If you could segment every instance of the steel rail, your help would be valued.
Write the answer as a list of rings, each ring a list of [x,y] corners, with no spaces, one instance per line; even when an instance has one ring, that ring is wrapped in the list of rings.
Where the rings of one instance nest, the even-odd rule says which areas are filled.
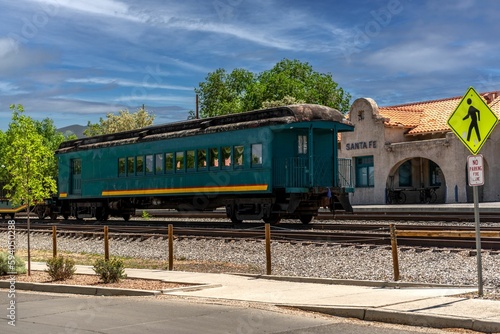
[[[274,241],[313,244],[341,244],[390,245],[389,226],[372,225],[372,230],[362,230],[356,226],[350,230],[338,230],[333,227],[330,231],[312,229],[308,230],[290,230],[275,226],[272,227],[272,237]],[[248,239],[255,240],[264,238],[264,229],[262,225],[258,228],[244,229],[176,227],[173,232],[177,238],[187,237],[202,238],[215,238]],[[415,237],[398,235],[398,244],[401,246],[475,249],[475,238]],[[129,238],[145,240],[151,237],[166,237],[167,229],[163,226],[131,226],[109,225],[109,231],[112,238]],[[74,237],[81,236],[87,238],[102,238],[103,230],[103,225],[59,224],[55,224],[59,235]],[[500,250],[500,238],[483,238],[483,249]],[[31,224],[32,233],[52,233],[52,225],[43,224]],[[408,230],[410,226],[412,231],[429,230],[428,226],[400,225],[398,229]],[[25,225],[19,222],[15,231],[25,231]],[[0,224],[0,231],[7,231],[7,224]],[[462,227],[461,230],[470,234],[471,228]],[[440,225],[430,232],[434,234],[439,232]],[[443,231],[449,231],[450,227],[446,227]],[[488,229],[494,232],[494,227]]]

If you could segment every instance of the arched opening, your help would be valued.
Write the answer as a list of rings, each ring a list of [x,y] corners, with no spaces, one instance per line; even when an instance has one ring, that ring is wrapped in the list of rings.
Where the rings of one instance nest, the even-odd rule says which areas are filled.
[[[446,193],[446,189],[445,178],[439,165],[432,160],[420,157],[413,157],[401,161],[394,165],[390,171],[386,183],[386,203],[395,204],[441,203],[445,203]]]

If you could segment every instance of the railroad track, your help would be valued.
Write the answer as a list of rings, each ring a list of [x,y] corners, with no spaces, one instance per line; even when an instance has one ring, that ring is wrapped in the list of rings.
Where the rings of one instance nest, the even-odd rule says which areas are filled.
[[[362,220],[367,221],[371,220],[388,221],[410,220],[415,221],[433,221],[456,222],[474,222],[474,212],[462,211],[431,211],[427,212],[423,211],[391,211],[386,212],[378,211],[367,212],[363,211],[350,213],[342,212],[333,213],[325,211],[320,211],[318,215],[313,221],[319,221],[332,220],[336,221],[351,220]],[[164,218],[184,218],[182,217],[225,219],[226,215],[224,211],[204,212],[181,212],[166,210],[149,210],[150,214],[155,217]],[[481,221],[488,222],[500,222],[500,212],[481,212]]]
[[[430,221],[453,222],[474,222],[474,212],[470,211],[430,211],[426,212],[421,210],[409,211],[396,211],[392,210],[384,211],[364,211],[349,213],[340,211],[336,213],[332,213],[327,211],[320,211],[318,215],[314,219],[312,223],[327,221],[344,221],[348,220],[357,221]],[[170,218],[179,219],[218,219],[229,222],[224,211],[188,212],[182,212],[171,210],[146,210],[154,218],[161,218],[166,219]],[[500,223],[500,212],[490,211],[480,213],[481,222]],[[25,215],[19,214],[15,219],[25,219]],[[140,217],[142,212],[137,211],[137,216]],[[34,221],[39,219],[33,217]],[[245,223],[252,224],[250,221]],[[256,223],[262,225],[261,222]]]
[[[285,228],[281,225],[272,227],[272,241],[320,245],[329,244],[344,244],[383,245],[390,246],[390,240],[389,225],[373,224],[314,224],[310,225],[290,224],[300,229],[293,229]],[[190,227],[174,224],[174,235],[178,238],[214,238],[259,240],[264,239],[264,228],[261,224],[257,226],[247,226],[239,228],[224,228]],[[53,224],[57,229],[58,235],[69,237],[101,238],[103,234],[103,225],[74,224],[61,223],[51,224],[34,222],[31,226],[32,233],[51,233]],[[475,249],[476,245],[474,237],[466,238],[424,237],[398,237],[398,246],[470,249]],[[111,238],[128,238],[145,240],[152,237],[167,238],[167,229],[165,225],[148,226],[140,225],[111,225],[107,224]],[[425,231],[432,231],[436,232],[453,230],[469,232],[473,232],[474,228],[470,226],[447,226],[399,224],[396,228],[400,230]],[[486,250],[500,250],[500,238],[482,238],[482,248]],[[16,232],[26,231],[26,223],[19,220],[16,224]],[[481,231],[500,231],[498,227],[484,227]],[[7,223],[0,223],[0,231],[7,231]]]

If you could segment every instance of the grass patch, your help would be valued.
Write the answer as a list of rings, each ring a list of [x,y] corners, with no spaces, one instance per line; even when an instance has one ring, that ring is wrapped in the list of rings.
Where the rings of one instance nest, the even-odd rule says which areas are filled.
[[[179,259],[174,259],[174,270],[178,271],[216,273],[238,273],[261,274],[265,273],[265,267],[261,268],[256,265],[245,265],[222,262],[195,260],[190,260],[182,257]],[[112,256],[124,262],[124,268],[153,269],[168,269],[168,261],[127,257],[120,257]],[[75,253],[60,251],[57,256],[62,256],[73,259],[76,265],[84,265],[93,266],[96,260],[102,258],[103,254],[79,253]],[[52,258],[52,250],[31,250],[31,262],[46,262]],[[18,249],[15,254],[27,261],[27,249]]]

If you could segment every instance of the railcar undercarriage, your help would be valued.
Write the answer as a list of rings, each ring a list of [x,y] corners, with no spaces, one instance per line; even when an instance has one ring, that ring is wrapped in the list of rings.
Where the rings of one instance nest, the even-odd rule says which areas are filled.
[[[65,218],[74,217],[78,219],[89,218],[105,221],[111,216],[120,217],[127,221],[134,215],[137,209],[175,209],[179,211],[205,211],[225,207],[227,216],[234,223],[240,223],[245,220],[262,220],[266,223],[277,224],[282,219],[299,219],[302,223],[307,224],[318,214],[318,210],[322,207],[329,208],[332,212],[339,209],[352,213],[352,208],[349,203],[347,193],[340,191],[330,192],[326,190],[320,193],[286,193],[284,189],[277,189],[274,193],[270,194],[238,196],[214,195],[181,196],[177,197],[143,197],[121,198],[109,200],[96,199],[82,200],[61,200],[53,199],[51,203],[39,206],[37,212],[40,219],[47,217],[55,218],[60,215]]]

